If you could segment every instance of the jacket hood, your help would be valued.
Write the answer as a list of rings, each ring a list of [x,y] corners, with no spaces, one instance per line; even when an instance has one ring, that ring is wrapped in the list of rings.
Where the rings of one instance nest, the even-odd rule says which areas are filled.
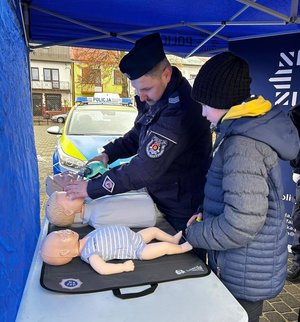
[[[218,127],[218,130],[221,138],[236,135],[242,135],[265,143],[274,149],[282,160],[290,160],[295,159],[299,151],[300,147],[299,139],[297,130],[288,116],[282,109],[280,106],[276,105],[273,108],[270,102],[261,97],[255,98],[250,101],[231,107],[222,120]]]

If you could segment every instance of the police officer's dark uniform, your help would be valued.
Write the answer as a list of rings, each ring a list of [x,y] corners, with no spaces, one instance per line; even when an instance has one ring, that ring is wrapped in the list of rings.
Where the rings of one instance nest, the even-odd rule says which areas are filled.
[[[88,182],[87,191],[90,198],[96,198],[110,194],[115,194],[146,187],[158,208],[167,218],[174,227],[179,230],[186,228],[186,222],[197,209],[202,202],[206,174],[210,164],[211,144],[211,134],[208,122],[202,116],[201,106],[191,99],[191,86],[178,69],[173,67],[172,76],[162,97],[155,105],[150,106],[146,103],[140,101],[138,95],[136,99],[138,114],[134,126],[127,134],[104,147],[104,151],[109,157],[110,163],[120,158],[135,155],[128,164],[112,169],[99,178]],[[144,75],[166,57],[159,34],[152,34],[137,41],[134,48],[124,57],[120,64],[120,69],[131,80],[136,79]]]

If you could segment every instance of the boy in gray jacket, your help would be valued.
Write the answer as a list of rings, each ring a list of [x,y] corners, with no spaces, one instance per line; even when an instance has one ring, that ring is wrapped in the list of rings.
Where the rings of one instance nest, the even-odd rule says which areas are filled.
[[[203,208],[203,214],[198,214],[198,222],[192,217],[186,232],[188,240],[192,246],[207,249],[209,265],[245,309],[251,322],[259,320],[264,300],[275,297],[282,289],[285,282],[287,266],[287,237],[285,213],[282,197],[283,193],[279,160],[293,160],[299,151],[299,139],[296,129],[287,115],[279,106],[273,106],[261,96],[250,95],[250,85],[251,81],[248,65],[246,61],[230,52],[226,52],[215,56],[206,62],[200,70],[195,80],[192,93],[194,99],[202,104],[202,113],[216,128],[217,137],[213,151],[214,156],[207,178]]]

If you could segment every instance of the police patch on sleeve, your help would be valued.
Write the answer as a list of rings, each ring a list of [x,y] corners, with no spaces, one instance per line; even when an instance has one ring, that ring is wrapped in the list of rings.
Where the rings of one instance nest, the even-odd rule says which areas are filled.
[[[115,185],[114,181],[107,175],[104,180],[102,186],[104,189],[111,193],[112,193]]]
[[[163,154],[168,143],[168,141],[160,138],[155,135],[154,135],[146,147],[146,153],[148,157],[153,158],[157,158],[161,156]]]

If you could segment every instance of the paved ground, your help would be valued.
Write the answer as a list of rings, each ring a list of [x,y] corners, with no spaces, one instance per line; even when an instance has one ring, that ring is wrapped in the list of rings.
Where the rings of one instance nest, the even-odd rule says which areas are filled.
[[[284,289],[276,298],[265,302],[263,315],[260,320],[260,322],[294,322],[298,321],[298,315],[300,304],[300,280],[296,283],[286,282]],[[52,173],[52,153],[54,149],[56,141],[56,136],[48,134],[47,131],[48,126],[57,125],[50,122],[48,125],[37,124],[34,126],[35,138],[38,159],[39,169],[39,174],[41,189],[40,187],[41,195],[41,219],[43,216],[46,199],[45,188],[44,184],[46,176]],[[289,266],[291,263],[291,258],[289,258]],[[215,321],[219,322],[223,321]]]
[[[52,135],[47,132],[47,128],[57,124],[50,123],[47,125],[35,125],[34,128],[35,138],[35,142],[37,153],[39,171],[40,191],[41,215],[41,220],[44,215],[45,204],[46,200],[45,185],[45,179],[48,175],[52,174],[52,156],[56,142],[56,135]]]

